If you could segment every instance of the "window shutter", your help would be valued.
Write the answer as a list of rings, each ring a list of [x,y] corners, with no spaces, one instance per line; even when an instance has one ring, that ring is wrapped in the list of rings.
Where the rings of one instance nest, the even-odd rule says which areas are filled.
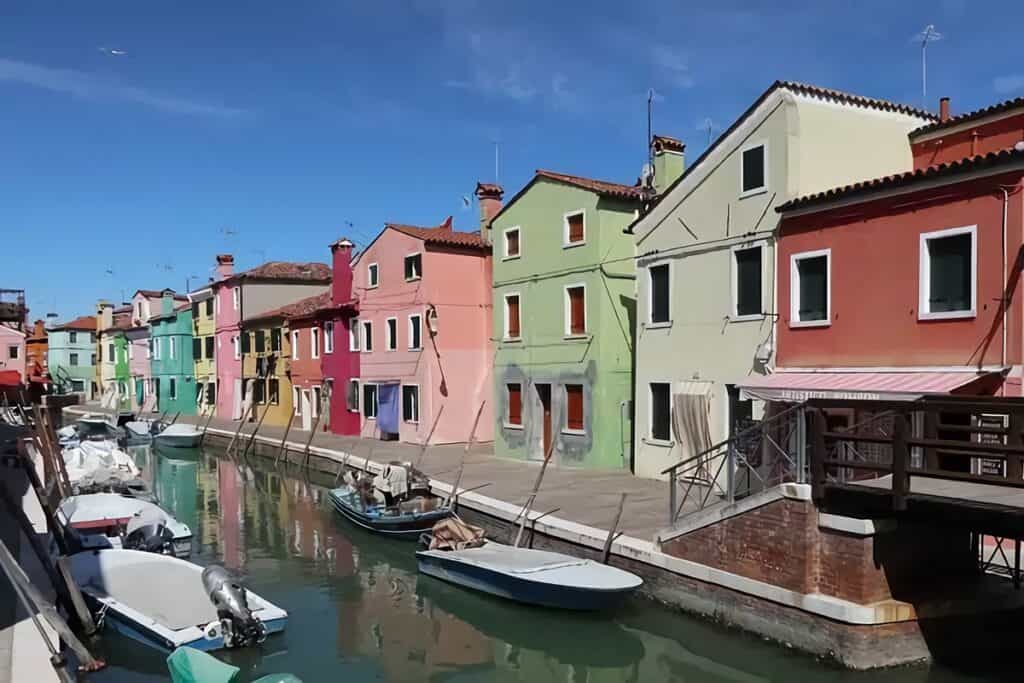
[[[519,297],[516,296],[507,298],[508,316],[508,336],[512,338],[516,338],[520,336],[520,314]]]
[[[202,338],[193,338],[193,359],[202,359]]]
[[[357,381],[350,381],[347,386],[346,399],[346,409],[351,410],[358,410],[359,394],[359,385]]]
[[[575,214],[567,217],[569,232],[569,243],[575,243],[582,242],[584,239],[584,215],[582,214]]]
[[[248,332],[242,332],[240,337],[241,341],[241,350],[242,354],[250,352],[250,336]]]
[[[511,231],[506,234],[507,244],[507,255],[511,257],[519,255],[519,230]]]
[[[214,336],[209,336],[205,338],[205,344],[206,358],[212,359],[214,354]]]
[[[585,322],[584,291],[582,287],[574,287],[569,289],[570,309],[570,334],[582,334],[586,333]]]
[[[509,424],[518,425],[522,425],[521,404],[521,384],[507,384],[508,396],[508,420]]]
[[[566,385],[567,419],[567,428],[571,430],[583,430],[583,394],[582,385]]]

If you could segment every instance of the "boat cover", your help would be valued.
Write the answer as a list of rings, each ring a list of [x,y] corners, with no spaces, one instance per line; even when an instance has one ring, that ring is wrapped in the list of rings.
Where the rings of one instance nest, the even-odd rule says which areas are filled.
[[[239,668],[220,661],[212,655],[190,647],[184,646],[176,649],[167,659],[167,664],[173,683],[230,683],[235,681],[240,670]]]
[[[140,471],[131,457],[123,451],[112,441],[85,441],[76,446],[63,449],[63,456],[70,481],[77,482],[87,479],[97,481],[103,481],[113,478],[134,478],[140,476]]]

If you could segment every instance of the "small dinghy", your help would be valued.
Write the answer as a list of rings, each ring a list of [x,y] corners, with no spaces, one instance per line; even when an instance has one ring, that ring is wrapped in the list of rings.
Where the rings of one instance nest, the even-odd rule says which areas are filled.
[[[191,555],[193,535],[190,528],[153,503],[133,497],[110,493],[96,493],[68,497],[58,507],[58,518],[67,526],[76,531],[83,549],[109,548],[125,548],[173,555],[180,558],[187,558]]]
[[[153,437],[154,443],[159,446],[165,446],[179,448],[194,448],[199,445],[203,432],[195,426],[187,424],[171,424],[155,433]]]
[[[79,418],[74,424],[80,440],[117,440],[125,434],[122,429],[116,425],[108,415],[104,414],[89,413]]]
[[[429,492],[429,478],[408,464],[393,463],[384,467],[380,474],[358,477],[350,471],[346,472],[346,485],[329,491],[329,497],[337,511],[356,525],[373,532],[393,537],[417,540],[423,532],[432,529],[437,522],[451,516],[452,510],[442,500]]]
[[[79,553],[71,556],[71,573],[97,616],[97,624],[167,653],[183,645],[205,651],[253,646],[262,642],[267,636],[284,630],[288,616],[285,611],[243,587],[222,566],[214,565],[204,568],[170,556],[131,550],[108,549]]]
[[[523,603],[570,610],[599,610],[613,608],[643,584],[641,578],[629,572],[590,560],[548,551],[511,546],[485,540],[483,530],[454,517],[438,523],[422,540],[426,548],[416,553],[419,572],[465,587]]]

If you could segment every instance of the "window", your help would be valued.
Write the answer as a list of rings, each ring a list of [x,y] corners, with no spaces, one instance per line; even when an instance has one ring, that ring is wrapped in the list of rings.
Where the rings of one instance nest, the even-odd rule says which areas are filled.
[[[412,254],[406,256],[404,260],[404,273],[406,281],[412,281],[420,279],[422,275],[422,254]]]
[[[386,350],[392,351],[396,349],[397,343],[397,318],[388,318],[386,321]]]
[[[142,302],[136,302],[136,319],[143,320]]]
[[[317,327],[310,328],[311,346],[311,358],[316,359],[320,357],[320,329]]]
[[[193,358],[197,360],[202,358],[203,342],[202,338],[193,338],[192,348]]]
[[[260,329],[255,331],[255,353],[264,353],[266,349],[266,335],[264,330]]]
[[[96,365],[96,354],[94,353],[90,355],[90,363],[93,367],[94,366]]]
[[[199,316],[200,306],[199,302],[192,302],[192,314],[194,320],[198,320]]]
[[[279,405],[279,380],[275,378],[268,379],[268,386],[269,402],[274,405]]]
[[[504,295],[504,339],[519,339],[521,334],[520,313],[520,296],[517,292]]]
[[[764,142],[743,150],[741,154],[741,197],[760,193],[766,190],[766,148]]]
[[[72,388],[72,391],[77,392],[84,392],[85,388],[85,382],[82,380],[72,380],[71,384]]]
[[[324,351],[327,354],[333,353],[334,347],[334,323],[330,321],[324,323],[323,331]]]
[[[253,401],[257,404],[263,404],[266,399],[266,380],[261,378],[252,380],[253,394]]]
[[[205,304],[204,309],[205,313],[205,317],[210,318],[213,316],[214,305],[214,299],[210,298],[205,300]]]
[[[176,378],[172,377],[169,380],[169,391],[168,395],[169,399],[173,400],[177,400],[177,391],[176,384],[177,386]]]
[[[348,321],[349,343],[350,351],[359,351],[361,346],[360,341],[360,320],[353,318]]]
[[[236,287],[232,289],[232,301],[234,310],[239,310],[240,302],[240,288]]]
[[[76,353],[71,353],[69,358],[69,362],[70,366],[79,366],[79,355]]]
[[[77,341],[77,332],[73,331],[69,332],[69,343],[73,344],[78,342]]]
[[[419,423],[419,387],[416,385],[402,385],[402,401],[403,421],[411,423]]]
[[[91,332],[89,333],[90,343],[93,344],[96,342],[96,334],[95,332]]]
[[[670,300],[670,267],[668,263],[648,267],[650,292],[649,305],[649,322],[652,324],[671,323]]]
[[[734,318],[741,318],[761,317],[763,313],[762,294],[762,249],[761,245],[751,247],[739,248],[732,250],[733,260],[733,309],[732,314]]]
[[[157,337],[158,338],[151,338],[152,352],[152,358],[156,360],[161,360],[161,338]]]
[[[216,385],[213,381],[206,384],[206,391],[207,405],[211,406],[215,405],[216,399]]]
[[[299,331],[294,329],[291,333],[292,359],[297,361],[299,358]]]
[[[796,254],[791,257],[791,326],[830,325],[830,249]]]
[[[504,258],[509,259],[520,258],[520,236],[521,232],[519,227],[508,228],[504,232]]]
[[[176,358],[176,343],[177,339],[172,335],[169,339],[169,358],[172,360]]]
[[[278,353],[281,351],[282,341],[282,328],[276,327],[271,329],[270,334],[270,351]]]
[[[115,362],[115,345],[112,343],[108,343],[107,348],[107,354],[109,362]]]
[[[569,336],[582,335],[586,334],[585,285],[570,285],[565,288],[565,334]]]
[[[240,333],[241,345],[241,350],[242,354],[249,354],[251,351],[252,342],[252,338],[249,332],[244,331]]]
[[[922,234],[921,239],[919,286],[920,293],[919,319],[935,319],[969,317],[974,316],[976,311],[976,226],[971,226]]]
[[[415,314],[408,317],[408,348],[411,350],[421,350],[421,315]]]
[[[234,359],[239,361],[241,358],[241,353],[240,336],[233,336],[232,339]]]
[[[379,282],[379,265],[376,263],[370,263],[367,268],[367,288],[374,288],[378,286]]]
[[[213,359],[214,355],[214,336],[208,336],[204,339],[205,351],[205,357],[208,359]]]
[[[312,389],[311,414],[312,417],[318,417],[321,411],[322,401],[322,391],[320,386],[313,386]]]
[[[293,408],[293,412],[294,416],[301,416],[301,396],[299,388],[293,386],[292,390]]]
[[[583,391],[583,386],[579,384],[565,384],[566,402],[566,416],[565,431],[572,432],[584,432],[584,423],[583,414],[584,410]]]
[[[585,243],[585,214],[583,210],[579,210],[564,214],[564,246],[573,246]]]
[[[650,419],[649,432],[651,440],[662,441],[670,441],[670,417],[671,413],[670,400],[670,383],[650,383]]]
[[[510,383],[506,385],[507,396],[506,405],[507,409],[506,420],[506,426],[522,426],[522,392],[520,383]]]
[[[346,399],[346,410],[353,412],[358,412],[360,403],[360,384],[358,379],[350,379],[347,386]]]
[[[372,321],[365,321],[362,323],[363,327],[363,350],[366,352],[373,352],[373,346]]]
[[[377,416],[377,385],[371,384],[365,384],[363,387],[363,414],[366,419],[375,419]]]
[[[127,356],[129,361],[133,360],[134,354],[134,348],[135,344],[131,340],[127,344]]]

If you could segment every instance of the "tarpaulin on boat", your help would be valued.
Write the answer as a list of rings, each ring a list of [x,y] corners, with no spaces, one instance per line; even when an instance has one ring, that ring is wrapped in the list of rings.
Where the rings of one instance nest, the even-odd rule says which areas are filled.
[[[799,402],[810,399],[899,400],[916,400],[926,395],[939,395],[953,393],[971,393],[968,385],[990,379],[1000,373],[971,371],[921,372],[793,372],[788,371],[762,376],[751,376],[738,383],[743,398],[753,398],[768,401]]]

